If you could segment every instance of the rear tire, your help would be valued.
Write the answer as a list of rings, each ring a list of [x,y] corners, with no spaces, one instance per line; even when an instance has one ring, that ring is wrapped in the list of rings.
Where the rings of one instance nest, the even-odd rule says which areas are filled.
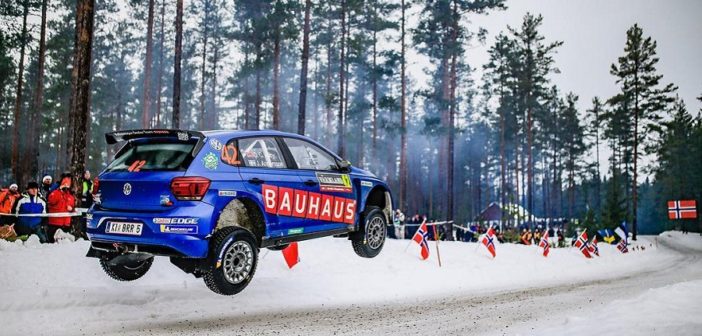
[[[234,295],[240,292],[248,286],[254,275],[257,264],[258,250],[255,237],[249,232],[243,229],[232,227],[226,227],[215,233],[210,243],[210,254],[207,262],[209,263],[209,270],[203,274],[204,281],[208,288],[217,294],[226,295]]]
[[[111,264],[109,260],[101,258],[99,261],[102,268],[108,276],[118,281],[132,281],[140,278],[148,272],[152,265],[153,261],[153,257],[142,261],[128,262],[115,264]]]
[[[387,220],[384,214],[380,208],[375,206],[368,206],[362,215],[362,221],[360,231],[355,235],[351,236],[352,245],[355,252],[358,256],[365,258],[372,258],[378,255],[382,249],[387,235]]]

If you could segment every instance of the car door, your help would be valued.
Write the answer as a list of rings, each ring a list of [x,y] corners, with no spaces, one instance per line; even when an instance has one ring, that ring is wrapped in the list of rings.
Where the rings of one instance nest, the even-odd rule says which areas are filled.
[[[279,237],[291,234],[300,233],[304,219],[293,216],[293,198],[295,188],[300,185],[300,179],[296,171],[290,168],[275,138],[263,137],[238,138],[238,144],[241,160],[239,170],[242,180],[247,186],[247,190],[262,203],[267,220],[269,237]]]
[[[291,156],[300,179],[300,184],[299,188],[302,192],[297,197],[296,202],[306,202],[308,225],[311,231],[322,231],[348,228],[350,224],[354,225],[355,220],[357,193],[348,174],[339,172],[336,158],[325,150],[311,142],[302,139],[286,137],[281,139]]]

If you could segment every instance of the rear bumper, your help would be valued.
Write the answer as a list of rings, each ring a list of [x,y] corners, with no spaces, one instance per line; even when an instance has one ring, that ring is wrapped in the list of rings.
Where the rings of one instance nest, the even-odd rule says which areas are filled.
[[[214,207],[206,203],[200,203],[195,206],[170,209],[166,211],[155,213],[151,212],[147,213],[101,210],[91,209],[88,216],[87,231],[88,236],[94,248],[101,250],[117,250],[116,246],[131,252],[144,252],[156,255],[177,256],[193,258],[205,258],[208,252],[209,236],[212,230],[211,220]],[[124,234],[106,233],[109,221],[117,221],[143,224],[141,234],[137,236]]]

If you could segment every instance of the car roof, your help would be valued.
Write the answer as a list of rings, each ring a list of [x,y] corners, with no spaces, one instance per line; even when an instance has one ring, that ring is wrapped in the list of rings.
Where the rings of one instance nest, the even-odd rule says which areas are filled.
[[[294,133],[285,132],[276,130],[211,130],[202,132],[206,137],[211,138],[223,139],[226,138],[257,136],[279,136],[309,139],[308,137],[304,136]]]

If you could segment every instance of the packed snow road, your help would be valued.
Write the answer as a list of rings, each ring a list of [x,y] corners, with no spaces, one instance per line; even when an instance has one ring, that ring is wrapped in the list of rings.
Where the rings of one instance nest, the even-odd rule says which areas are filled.
[[[493,260],[476,244],[441,243],[443,267],[439,268],[435,260],[419,261],[414,245],[405,253],[406,241],[389,241],[380,257],[369,260],[355,258],[347,240],[325,239],[301,243],[301,263],[292,270],[286,269],[279,252],[262,252],[260,268],[250,287],[235,297],[223,297],[210,293],[199,280],[182,274],[164,260],[157,260],[151,272],[138,282],[116,283],[105,277],[94,260],[82,258],[88,243],[80,242],[51,246],[0,244],[0,320],[4,334],[110,334],[313,335],[346,334],[351,335],[416,334],[436,333],[440,335],[493,334],[590,334],[595,333],[642,334],[697,334],[702,325],[695,312],[702,307],[702,238],[697,235],[683,236],[677,233],[666,233],[659,237],[645,237],[638,242],[647,249],[622,255],[612,246],[600,245],[602,257],[588,261],[572,249],[554,249],[548,258],[543,258],[533,246],[499,245],[497,258]],[[436,255],[432,241],[432,259]]]

